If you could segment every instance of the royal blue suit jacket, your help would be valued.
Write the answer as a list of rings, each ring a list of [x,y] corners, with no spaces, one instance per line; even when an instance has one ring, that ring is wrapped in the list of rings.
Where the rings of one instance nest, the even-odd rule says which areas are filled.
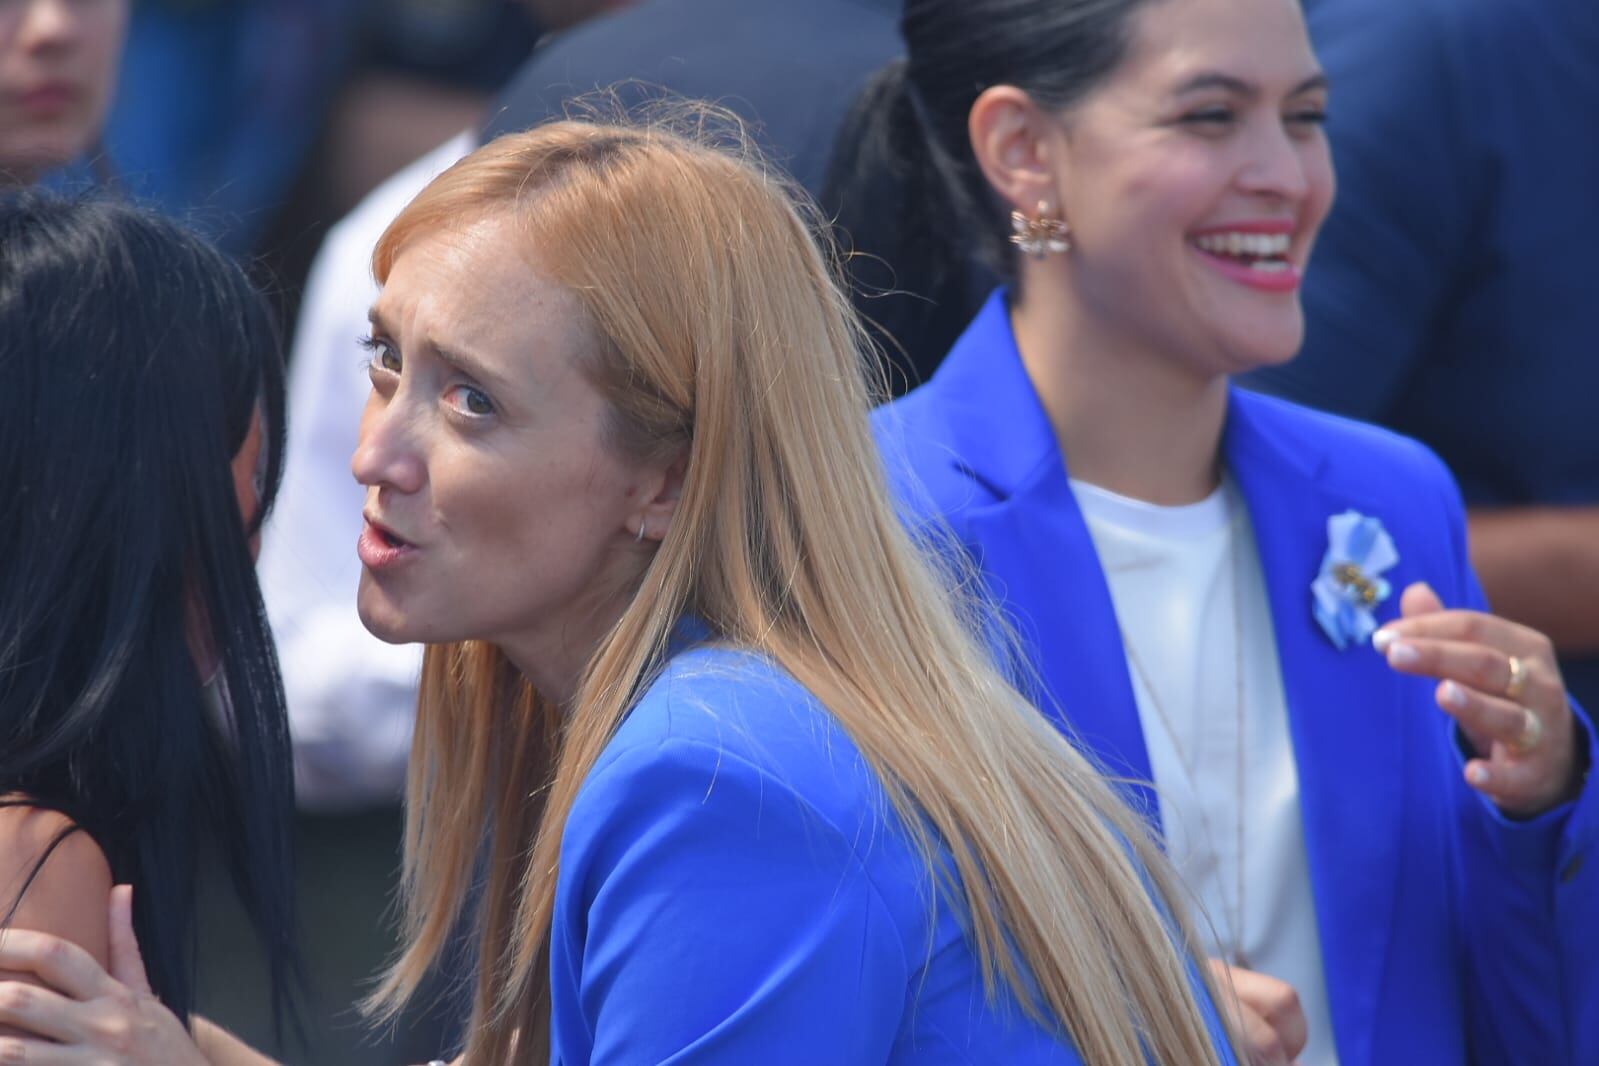
[[[784,671],[751,652],[704,645],[678,653],[634,708],[584,782],[563,833],[551,944],[552,1062],[560,1065],[674,1063],[780,1066],[880,1066],[884,1064],[1077,1064],[1081,1059],[1058,1035],[1029,1020],[1006,989],[989,1003],[958,914],[935,896],[928,869],[887,802],[879,781],[833,716]]]
[[[1483,597],[1467,558],[1462,504],[1448,472],[1426,448],[1391,433],[1236,389],[1231,395],[1222,451],[1249,509],[1266,581],[1299,776],[1303,825],[1337,1050],[1342,1066],[1599,1063],[1599,869],[1592,856],[1599,833],[1599,800],[1590,784],[1577,802],[1528,822],[1512,823],[1466,785],[1452,722],[1435,706],[1432,681],[1400,676],[1367,646],[1338,650],[1312,618],[1311,586],[1328,546],[1327,518],[1350,509],[1381,519],[1401,558],[1387,575],[1396,590],[1426,580],[1448,606],[1483,607]],[[1016,630],[1043,684],[1041,699],[1113,773],[1148,782],[1150,767],[1113,604],[1054,433],[1017,353],[1004,292],[993,295],[928,384],[875,414],[875,427],[891,478],[914,522],[940,516],[985,575],[989,590]],[[1158,807],[1146,786],[1132,786],[1128,796],[1158,825]],[[1397,616],[1397,594],[1378,610],[1379,622]],[[1592,729],[1578,735],[1592,753]]]

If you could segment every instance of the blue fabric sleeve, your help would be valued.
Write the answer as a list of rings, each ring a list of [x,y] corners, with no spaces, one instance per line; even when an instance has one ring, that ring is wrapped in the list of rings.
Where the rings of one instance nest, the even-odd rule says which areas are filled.
[[[1447,724],[1457,795],[1457,886],[1460,935],[1467,961],[1465,974],[1470,1047],[1479,1062],[1599,1063],[1599,905],[1592,871],[1583,876],[1584,854],[1592,849],[1599,818],[1591,779],[1575,801],[1523,822],[1507,818],[1491,802],[1463,782],[1464,755],[1456,726]],[[1438,473],[1461,606],[1478,610],[1490,609],[1470,565],[1466,545],[1464,508],[1457,489],[1440,462]],[[1578,719],[1577,741],[1593,755],[1594,731],[1584,712],[1573,703]],[[1586,893],[1573,884],[1584,881]]]
[[[558,911],[580,913],[586,928],[565,964],[578,989],[583,1025],[556,1026],[556,1060],[608,1063],[883,1063],[888,1057],[905,1007],[908,967],[898,925],[846,835],[794,789],[732,752],[695,740],[670,737],[616,754],[587,780],[563,840],[563,883],[575,896],[558,905]],[[571,1046],[570,1033],[584,1028],[593,1044],[590,1058]],[[562,981],[560,944],[552,954],[555,981]]]

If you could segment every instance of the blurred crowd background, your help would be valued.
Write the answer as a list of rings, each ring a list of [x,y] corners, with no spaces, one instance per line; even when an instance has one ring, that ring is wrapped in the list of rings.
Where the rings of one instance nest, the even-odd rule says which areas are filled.
[[[991,280],[976,262],[960,277],[929,277],[872,256],[876,223],[940,225],[914,204],[842,202],[832,193],[833,141],[859,90],[900,51],[895,0],[0,0],[0,168],[39,110],[66,104],[5,80],[21,57],[86,84],[115,76],[101,133],[37,179],[63,188],[108,187],[186,218],[247,263],[277,304],[291,365],[289,468],[261,565],[296,730],[304,939],[312,989],[306,1051],[277,1042],[249,935],[217,891],[205,914],[201,1011],[294,1061],[348,1065],[424,1060],[447,1044],[461,993],[441,974],[436,1006],[373,1036],[350,1007],[394,943],[390,907],[398,861],[399,810],[418,652],[379,644],[361,629],[353,607],[361,492],[347,473],[366,381],[358,344],[373,291],[365,257],[389,219],[436,172],[494,134],[534,124],[609,86],[624,107],[675,94],[715,99],[746,117],[775,161],[846,226],[841,234],[862,309],[881,326],[894,389],[924,380],[985,295]],[[1250,384],[1303,402],[1389,425],[1429,443],[1452,467],[1471,509],[1474,560],[1495,607],[1554,636],[1575,694],[1593,708],[1599,688],[1599,436],[1588,387],[1599,375],[1587,313],[1599,297],[1588,249],[1599,239],[1599,5],[1590,0],[1513,4],[1483,0],[1306,0],[1313,42],[1332,82],[1330,133],[1341,193],[1307,277],[1308,347],[1297,361]]]

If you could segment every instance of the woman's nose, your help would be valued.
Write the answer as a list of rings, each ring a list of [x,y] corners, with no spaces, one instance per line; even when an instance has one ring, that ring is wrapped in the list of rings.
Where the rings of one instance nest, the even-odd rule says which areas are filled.
[[[374,391],[370,396],[362,416],[357,446],[352,456],[351,469],[357,482],[367,487],[387,487],[403,493],[413,493],[420,490],[425,481],[425,463],[407,418],[400,404]]]
[[[1251,147],[1251,158],[1239,176],[1243,187],[1251,193],[1275,196],[1290,202],[1301,200],[1308,195],[1310,183],[1304,149],[1279,123],[1271,123],[1254,138]]]

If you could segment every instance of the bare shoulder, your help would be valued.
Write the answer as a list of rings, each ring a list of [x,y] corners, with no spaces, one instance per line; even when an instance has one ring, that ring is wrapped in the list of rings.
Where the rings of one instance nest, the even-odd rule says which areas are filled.
[[[113,881],[109,864],[99,845],[66,816],[54,810],[25,806],[0,807],[0,917],[15,907],[9,926],[51,933],[80,945],[105,966],[108,959],[108,900]]]

